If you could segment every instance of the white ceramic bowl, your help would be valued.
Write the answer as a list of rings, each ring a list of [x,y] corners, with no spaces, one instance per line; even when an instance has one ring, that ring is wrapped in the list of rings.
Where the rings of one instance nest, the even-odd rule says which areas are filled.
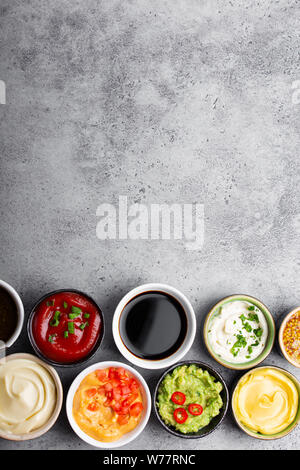
[[[145,427],[149,419],[151,411],[151,395],[147,384],[141,375],[130,366],[120,362],[110,361],[96,363],[83,370],[74,380],[69,390],[66,401],[66,411],[69,422],[75,433],[84,441],[89,444],[98,448],[109,449],[124,446],[139,436]],[[72,413],[74,395],[83,379],[90,373],[98,369],[104,369],[111,367],[122,367],[131,373],[138,381],[141,387],[141,391],[144,407],[140,421],[134,430],[122,436],[119,440],[112,442],[103,442],[96,440],[89,436],[79,427],[74,418]]]
[[[4,281],[0,279],[0,287],[1,287],[7,291],[15,303],[17,310],[18,319],[15,331],[6,343],[6,347],[8,347],[12,346],[19,336],[23,326],[24,320],[24,309],[22,301],[16,290],[10,285]]]
[[[130,362],[139,367],[149,369],[157,369],[166,368],[171,366],[182,359],[187,354],[193,343],[196,332],[196,317],[192,306],[188,299],[177,289],[168,285],[157,283],[150,283],[139,286],[132,290],[123,297],[117,306],[114,314],[112,326],[114,340],[121,354]],[[187,332],[184,341],[175,353],[166,358],[158,360],[148,360],[137,357],[128,350],[124,344],[120,335],[119,323],[122,312],[124,308],[130,300],[138,295],[150,291],[154,291],[168,294],[176,299],[184,309],[187,319]]]
[[[11,434],[0,431],[0,438],[15,441],[23,441],[35,439],[41,436],[51,429],[55,423],[60,413],[62,405],[63,399],[63,391],[61,382],[60,378],[55,369],[37,357],[31,354],[25,353],[16,353],[5,357],[0,362],[3,361],[4,362],[19,359],[24,359],[32,361],[40,364],[43,368],[49,372],[54,382],[56,389],[56,403],[52,414],[50,418],[43,426],[28,433],[19,435]]]

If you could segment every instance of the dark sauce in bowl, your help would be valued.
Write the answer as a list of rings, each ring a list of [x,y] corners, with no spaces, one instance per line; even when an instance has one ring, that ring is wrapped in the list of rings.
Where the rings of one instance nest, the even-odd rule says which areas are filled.
[[[11,337],[15,331],[17,326],[18,318],[17,307],[13,299],[7,290],[0,286],[0,341],[7,342]]]
[[[129,301],[122,311],[119,322],[119,327],[121,339],[128,350],[137,357],[148,360],[160,360],[168,357],[175,353],[181,346],[185,338],[187,331],[187,319],[185,311],[181,304],[173,297],[165,293],[157,291],[153,291],[140,294]]]

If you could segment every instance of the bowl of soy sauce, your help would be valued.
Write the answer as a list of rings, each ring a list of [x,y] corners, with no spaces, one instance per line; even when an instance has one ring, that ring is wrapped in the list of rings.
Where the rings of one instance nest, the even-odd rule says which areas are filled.
[[[196,329],[196,318],[192,305],[183,293],[171,286],[158,283],[152,283],[139,286],[132,290],[123,297],[116,308],[112,325],[114,341],[121,354],[129,361],[135,365],[147,369],[159,369],[169,367],[184,357],[191,347],[195,337]]]
[[[4,348],[7,348],[13,345],[20,335],[23,326],[24,318],[24,309],[22,301],[18,293],[11,285],[0,279],[0,351],[1,349],[0,358],[4,353]]]

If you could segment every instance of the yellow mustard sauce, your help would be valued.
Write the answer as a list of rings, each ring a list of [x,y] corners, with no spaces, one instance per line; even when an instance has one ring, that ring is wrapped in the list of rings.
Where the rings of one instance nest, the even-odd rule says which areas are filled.
[[[299,398],[297,389],[293,381],[284,374],[277,370],[271,368],[255,369],[240,381],[234,394],[233,404],[235,413],[239,421],[248,428],[256,432],[266,435],[270,435],[278,433],[287,428],[295,419],[298,407],[298,402]]]

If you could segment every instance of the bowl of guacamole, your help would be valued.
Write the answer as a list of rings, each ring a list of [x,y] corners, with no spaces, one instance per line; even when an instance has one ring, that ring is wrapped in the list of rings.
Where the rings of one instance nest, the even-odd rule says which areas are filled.
[[[188,438],[200,438],[205,436],[214,431],[224,418],[226,414],[228,406],[229,396],[227,387],[222,377],[211,367],[204,363],[197,361],[184,361],[176,364],[166,371],[161,377],[158,382],[155,390],[154,399],[156,416],[164,428],[170,433],[179,437]]]

